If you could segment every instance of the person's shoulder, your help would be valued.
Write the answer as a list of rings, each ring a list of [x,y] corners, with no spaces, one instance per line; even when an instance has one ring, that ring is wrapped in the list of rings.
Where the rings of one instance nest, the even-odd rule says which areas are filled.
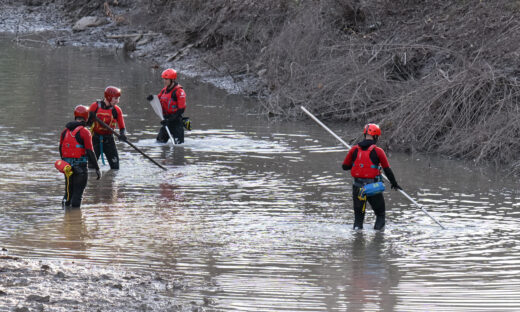
[[[185,92],[182,86],[180,85],[178,85],[176,89],[176,93],[180,96],[184,96],[185,94]]]
[[[375,146],[374,150],[379,154],[381,154],[385,155],[385,152],[381,147],[374,145]]]
[[[82,135],[86,135],[91,136],[91,132],[90,131],[87,127],[83,126],[77,126],[82,128],[79,129],[79,131]]]
[[[350,154],[351,154],[358,151],[360,147],[358,146],[360,145],[356,144],[352,146],[348,152]]]

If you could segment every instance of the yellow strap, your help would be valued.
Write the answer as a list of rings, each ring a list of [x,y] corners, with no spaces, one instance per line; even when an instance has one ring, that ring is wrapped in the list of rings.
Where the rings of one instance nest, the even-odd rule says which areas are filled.
[[[65,175],[66,177],[66,185],[67,197],[66,202],[69,202],[70,200],[69,184],[69,181],[70,175]]]
[[[365,211],[367,199],[367,196],[366,195],[360,196],[362,195],[358,195],[358,199],[361,201],[363,201],[362,213],[366,212]],[[360,192],[360,194],[363,194],[364,193],[364,189],[361,189]]]

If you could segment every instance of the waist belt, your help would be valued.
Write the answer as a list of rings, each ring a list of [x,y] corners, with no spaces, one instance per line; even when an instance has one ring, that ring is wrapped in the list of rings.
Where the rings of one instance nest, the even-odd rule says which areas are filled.
[[[354,178],[354,185],[357,187],[362,187],[367,184],[379,182],[382,182],[382,176],[380,175],[373,178]]]
[[[70,164],[72,166],[86,166],[88,160],[86,156],[82,156],[81,158],[63,158],[63,160]]]

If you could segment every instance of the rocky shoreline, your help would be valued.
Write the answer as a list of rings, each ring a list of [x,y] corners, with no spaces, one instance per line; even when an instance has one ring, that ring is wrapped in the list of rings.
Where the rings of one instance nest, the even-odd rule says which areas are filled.
[[[105,12],[97,12],[93,15],[78,17],[71,17],[62,4],[52,2],[24,1],[33,5],[19,5],[12,1],[2,5],[0,13],[0,32],[14,36],[13,40],[19,44],[43,44],[51,47],[68,46],[83,46],[113,50],[115,54],[125,54],[128,58],[148,62],[152,68],[160,70],[164,68],[173,67],[182,75],[205,83],[209,83],[232,94],[244,94],[253,93],[255,83],[252,76],[242,76],[238,78],[210,64],[204,63],[199,51],[194,49],[189,51],[189,46],[179,50],[172,50],[169,37],[162,33],[151,31],[148,27],[131,23],[128,16],[137,10],[135,5],[122,7],[118,6],[105,6]]]

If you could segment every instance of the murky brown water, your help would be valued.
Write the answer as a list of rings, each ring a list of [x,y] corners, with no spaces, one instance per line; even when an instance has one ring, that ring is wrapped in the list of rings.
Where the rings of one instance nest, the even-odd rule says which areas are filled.
[[[442,230],[397,192],[386,192],[388,212],[386,230],[382,233],[371,230],[374,215],[369,212],[365,231],[357,232],[350,230],[353,219],[350,196],[350,178],[340,167],[346,152],[338,142],[312,121],[274,123],[249,113],[254,104],[204,84],[181,78],[188,95],[187,115],[192,118],[194,130],[187,134],[186,144],[175,148],[154,144],[158,119],[144,99],[151,92],[156,93],[160,89],[159,71],[108,52],[66,48],[50,49],[15,47],[5,38],[0,41],[0,245],[13,254],[36,259],[73,260],[78,263],[119,265],[130,270],[161,272],[184,276],[205,286],[192,288],[182,295],[186,301],[204,296],[214,298],[217,309],[248,311],[464,311],[472,310],[512,311],[520,309],[520,230],[520,199],[518,179],[488,169],[479,169],[461,162],[416,155],[390,154],[390,162],[401,185],[448,229]],[[58,156],[58,136],[77,104],[87,105],[100,96],[108,83],[123,88],[122,104],[130,140],[170,170],[164,172],[125,145],[119,144],[122,169],[116,172],[102,166],[104,177],[98,182],[91,176],[81,210],[64,212],[60,204],[64,178],[52,167]],[[331,128],[344,136],[356,130],[334,123]]]

